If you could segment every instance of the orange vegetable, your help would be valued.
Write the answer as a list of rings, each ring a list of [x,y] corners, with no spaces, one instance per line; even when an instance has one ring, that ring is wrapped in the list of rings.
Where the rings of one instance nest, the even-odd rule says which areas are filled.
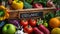
[[[60,22],[58,18],[51,18],[49,22],[50,27],[55,28],[60,26]]]

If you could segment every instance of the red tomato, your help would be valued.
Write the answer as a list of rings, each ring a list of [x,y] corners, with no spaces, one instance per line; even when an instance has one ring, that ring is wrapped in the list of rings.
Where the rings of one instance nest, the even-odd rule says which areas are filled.
[[[26,20],[21,20],[20,23],[20,25],[24,26],[24,27],[28,25],[28,21]]]
[[[24,27],[24,32],[29,33],[29,34],[33,32],[33,28],[31,26],[28,26]]]
[[[38,22],[34,19],[30,19],[29,22],[30,25],[32,26],[36,26],[36,22]]]

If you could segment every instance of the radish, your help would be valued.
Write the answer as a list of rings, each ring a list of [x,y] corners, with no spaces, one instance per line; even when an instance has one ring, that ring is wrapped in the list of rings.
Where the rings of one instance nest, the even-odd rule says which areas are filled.
[[[34,27],[33,30],[35,33],[36,34],[44,34],[44,33],[40,31],[37,27]]]
[[[41,31],[45,34],[50,34],[50,32],[46,27],[41,24],[39,26],[40,31]]]

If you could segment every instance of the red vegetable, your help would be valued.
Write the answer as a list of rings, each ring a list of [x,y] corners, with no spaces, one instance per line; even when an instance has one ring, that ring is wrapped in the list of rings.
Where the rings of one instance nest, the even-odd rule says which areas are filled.
[[[34,19],[30,19],[29,22],[30,25],[32,26],[36,26],[36,22],[38,22]]]
[[[47,4],[48,7],[53,7],[54,5],[52,1],[48,1]]]
[[[20,25],[24,26],[24,27],[28,25],[28,21],[26,20],[21,20],[20,23]]]
[[[31,26],[28,26],[24,27],[24,32],[29,33],[29,34],[33,32],[33,28]]]
[[[34,6],[32,7],[37,8],[43,8],[42,4],[36,3],[32,5]]]
[[[35,34],[45,34],[41,31],[36,27],[35,26],[33,30]]]
[[[44,34],[50,34],[50,31],[45,27],[41,24],[40,23],[39,28],[43,33],[44,31]]]

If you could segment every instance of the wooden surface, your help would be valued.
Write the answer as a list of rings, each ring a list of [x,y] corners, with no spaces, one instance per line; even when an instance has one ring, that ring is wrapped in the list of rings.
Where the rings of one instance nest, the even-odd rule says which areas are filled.
[[[12,19],[17,18],[19,19],[21,13],[28,13],[39,12],[43,12],[43,16],[44,15],[49,12],[53,12],[55,8],[51,7],[53,8],[38,8],[30,9],[26,9],[14,10],[10,10],[10,17],[8,18]]]
[[[35,11],[46,10],[51,10],[55,9],[55,7],[51,7],[49,8],[38,8],[26,9],[14,10],[10,10],[10,12],[17,12],[17,11],[21,12],[25,12],[30,11],[30,12]]]

